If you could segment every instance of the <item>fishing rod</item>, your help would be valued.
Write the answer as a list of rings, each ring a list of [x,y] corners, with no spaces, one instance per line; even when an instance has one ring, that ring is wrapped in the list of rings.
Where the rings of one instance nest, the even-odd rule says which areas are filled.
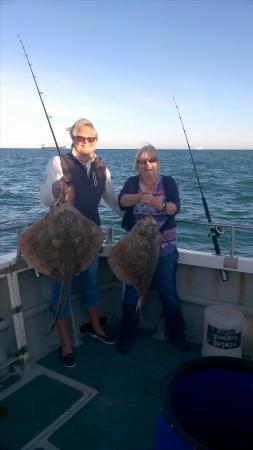
[[[182,126],[185,137],[190,154],[194,169],[197,180],[201,195],[203,205],[204,209],[208,222],[208,223],[212,223],[211,215],[209,209],[206,199],[203,193],[202,187],[200,181],[195,163],[192,153],[191,149],[183,122],[182,118],[180,114],[179,109],[174,97],[173,96],[173,100],[178,113],[179,118]],[[210,226],[210,232],[209,236],[211,236],[215,251],[216,255],[221,255],[221,253],[218,241],[218,237],[224,232],[223,227]],[[228,272],[223,269],[221,269],[221,275],[222,281],[227,281],[228,279]]]
[[[36,78],[32,69],[32,66],[30,62],[24,46],[23,42],[20,37],[20,35],[18,35],[18,38],[20,42],[26,58],[31,72],[37,89],[46,117],[55,143],[55,145],[60,156],[62,156],[61,155],[57,141],[51,124],[49,115],[47,113],[46,108],[43,101],[42,96],[43,93],[40,90],[37,83]]]

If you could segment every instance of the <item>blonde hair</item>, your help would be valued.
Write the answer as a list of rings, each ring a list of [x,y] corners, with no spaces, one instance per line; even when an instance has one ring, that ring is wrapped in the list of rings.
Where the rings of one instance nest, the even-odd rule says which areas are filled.
[[[149,154],[151,154],[155,156],[157,160],[158,169],[160,170],[160,162],[159,153],[157,149],[152,145],[150,144],[146,144],[137,151],[134,162],[134,172],[138,174],[139,173],[137,160],[142,159],[142,155],[145,154],[151,155]]]
[[[73,141],[74,137],[77,136],[77,130],[82,126],[86,126],[91,128],[95,131],[96,135],[96,140],[98,139],[98,135],[96,130],[92,122],[87,119],[83,118],[81,118],[72,125],[71,127],[67,128],[67,131],[69,131],[72,141]]]

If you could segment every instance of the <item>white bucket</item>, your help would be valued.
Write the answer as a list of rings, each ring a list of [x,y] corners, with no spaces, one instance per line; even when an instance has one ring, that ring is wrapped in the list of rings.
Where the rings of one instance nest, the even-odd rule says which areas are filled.
[[[225,356],[240,357],[242,356],[241,343],[241,334],[243,318],[243,314],[239,311],[228,306],[220,305],[214,305],[206,308],[205,311],[203,336],[202,347],[202,356]]]

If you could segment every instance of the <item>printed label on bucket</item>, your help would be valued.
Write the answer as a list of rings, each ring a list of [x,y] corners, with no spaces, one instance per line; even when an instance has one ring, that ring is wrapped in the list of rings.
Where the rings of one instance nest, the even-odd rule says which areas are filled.
[[[239,347],[241,344],[241,332],[238,332],[234,329],[220,329],[212,326],[208,324],[207,331],[207,343],[212,346],[224,349],[231,349]]]

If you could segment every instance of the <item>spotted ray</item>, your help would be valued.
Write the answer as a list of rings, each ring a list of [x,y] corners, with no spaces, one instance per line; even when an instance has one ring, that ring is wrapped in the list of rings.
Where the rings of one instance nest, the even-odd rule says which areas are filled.
[[[93,222],[84,216],[73,206],[67,202],[63,201],[58,203],[53,207],[39,220],[26,229],[21,235],[20,240],[20,246],[21,254],[29,265],[35,268],[37,271],[57,279],[61,284],[61,289],[55,318],[49,331],[50,334],[60,317],[72,277],[88,267],[93,259],[98,253],[101,247],[103,239],[103,235],[98,225]]]
[[[151,216],[147,216],[136,223],[129,233],[124,236],[112,249],[108,257],[108,262],[113,272],[119,280],[127,284],[134,285],[139,295],[138,303],[136,309],[142,310],[145,300],[158,260],[160,240],[160,235],[155,221]]]

